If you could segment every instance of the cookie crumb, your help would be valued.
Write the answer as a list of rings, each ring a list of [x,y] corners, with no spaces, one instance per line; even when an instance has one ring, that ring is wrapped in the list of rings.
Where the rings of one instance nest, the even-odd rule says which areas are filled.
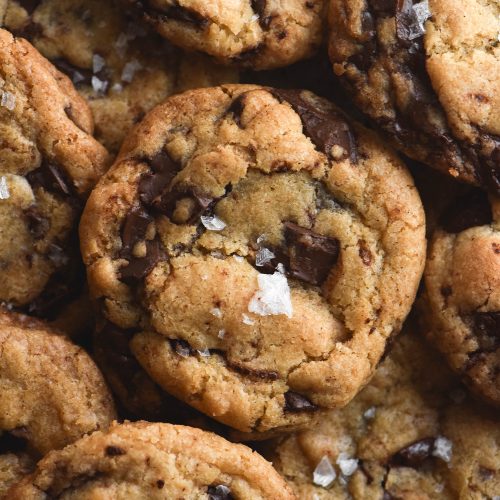
[[[5,176],[1,176],[0,179],[0,199],[3,200],[10,198],[10,193],[6,178]]]
[[[206,229],[213,231],[219,231],[223,230],[226,226],[226,223],[216,216],[201,216],[200,218],[203,225]]]
[[[328,488],[332,484],[336,477],[336,473],[328,457],[324,455],[316,467],[313,473],[313,483],[324,488]]]
[[[286,277],[278,271],[271,275],[259,274],[257,278],[258,280],[259,290],[255,293],[250,302],[248,308],[249,312],[252,312],[262,316],[284,314],[290,318],[293,313],[289,286]]]

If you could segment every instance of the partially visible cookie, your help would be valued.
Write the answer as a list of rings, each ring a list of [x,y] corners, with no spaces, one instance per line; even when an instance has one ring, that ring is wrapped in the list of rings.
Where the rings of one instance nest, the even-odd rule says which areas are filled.
[[[116,163],[89,198],[80,228],[82,250],[88,269],[89,287],[110,327],[102,330],[111,339],[100,344],[105,351],[129,352],[156,384],[209,416],[243,432],[284,430],[311,422],[323,408],[345,405],[371,376],[390,336],[396,335],[414,299],[424,262],[425,247],[423,210],[413,182],[400,160],[368,131],[347,119],[334,106],[310,93],[239,85],[190,91],[170,98],[152,111],[129,136]]]
[[[220,63],[236,65],[260,70],[288,65],[312,55],[316,52],[322,42],[324,26],[325,0],[238,0],[231,2],[218,2],[214,0],[147,0],[136,2],[128,0],[145,19],[163,36],[175,44],[186,49],[203,52],[212,56]]]
[[[92,136],[93,125],[90,110],[75,90],[68,78],[59,72],[25,40],[15,38],[5,30],[0,31],[0,301],[39,316],[52,317],[57,306],[79,293],[83,277],[76,232],[76,225],[85,197],[108,165],[108,153]]]
[[[405,331],[397,339],[389,356],[381,365],[369,385],[344,409],[330,411],[315,427],[270,444],[268,457],[290,485],[298,497],[305,500],[329,499],[333,500],[348,499],[360,500],[417,499],[421,500],[492,499],[500,490],[500,419],[472,401],[437,354],[411,327],[405,327]]]
[[[115,5],[112,1],[102,2],[98,0],[42,0],[35,2],[8,0],[3,22],[6,28],[27,39],[46,57],[71,78],[75,86],[88,103],[93,113],[96,126],[95,136],[110,151],[116,154],[128,130],[142,118],[147,111],[170,95],[187,89],[237,81],[236,71],[214,65],[203,56],[192,54],[188,55],[169,44],[145,25],[132,20],[124,11],[123,7]]]
[[[395,146],[409,156],[458,179],[500,192],[500,5],[498,1],[464,0],[425,0],[418,2],[411,0],[361,0],[353,2],[349,0],[330,0],[330,55],[335,72],[352,95],[358,106],[386,131]]]
[[[33,463],[50,450],[63,447],[90,432],[107,428],[115,417],[114,405],[101,374],[89,356],[81,349],[40,321],[21,315],[0,311],[0,491],[16,477],[27,470]]]
[[[463,376],[466,383],[477,393],[495,405],[500,406],[500,199],[476,190],[453,201],[441,218],[439,227],[435,232],[432,239],[425,272],[426,298],[426,329],[429,338],[442,352],[452,368]]]
[[[9,500],[68,497],[75,498],[98,498],[129,499],[134,498],[167,499],[256,500],[260,499],[291,500],[295,498],[286,484],[268,462],[245,446],[231,443],[214,434],[184,426],[140,422],[113,425],[108,432],[96,432],[59,451],[52,452],[39,462],[34,472],[9,491]]]

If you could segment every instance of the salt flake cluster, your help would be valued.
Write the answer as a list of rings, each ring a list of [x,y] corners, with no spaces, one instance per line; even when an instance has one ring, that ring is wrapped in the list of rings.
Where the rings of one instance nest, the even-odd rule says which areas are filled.
[[[256,293],[252,297],[248,307],[248,311],[263,316],[284,314],[289,317],[292,317],[293,312],[289,285],[285,276],[278,271],[271,275],[263,274],[259,274],[257,278],[259,288]]]
[[[200,218],[203,225],[207,230],[215,231],[219,231],[223,230],[226,226],[226,223],[218,217],[214,215],[215,216],[201,216]]]
[[[418,23],[418,29],[416,29],[411,33],[410,40],[415,39],[421,37],[425,32],[425,23],[431,16],[428,0],[424,0],[412,6],[415,13]]]
[[[328,488],[334,481],[336,477],[336,473],[328,457],[324,455],[316,467],[313,473],[313,483],[324,488]]]
[[[441,459],[446,462],[450,462],[452,455],[452,451],[453,445],[451,441],[443,436],[440,436],[435,439],[434,446],[432,453],[432,455],[436,457]]]

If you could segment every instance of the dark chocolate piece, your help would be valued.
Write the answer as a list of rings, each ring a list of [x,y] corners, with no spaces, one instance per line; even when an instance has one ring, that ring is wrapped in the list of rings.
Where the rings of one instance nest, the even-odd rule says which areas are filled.
[[[210,486],[207,488],[207,492],[209,500],[233,500],[234,498],[231,492],[230,488],[224,485],[218,485],[214,486]]]
[[[369,266],[371,265],[372,261],[372,254],[368,247],[367,246],[365,241],[363,240],[359,240],[358,243],[358,248],[359,248],[358,252],[361,259],[364,265]]]
[[[424,32],[421,28],[415,11],[413,8],[413,0],[397,0],[396,15],[396,34],[399,42],[405,45],[411,44],[412,40],[417,38],[423,36]]]
[[[278,379],[279,375],[277,371],[262,370],[258,370],[246,367],[235,363],[227,362],[227,366],[232,369],[246,376],[256,378],[256,379],[267,380],[273,381]]]
[[[26,178],[32,187],[41,187],[50,192],[61,194],[70,197],[74,190],[71,182],[63,170],[56,165],[48,162],[42,162],[40,167],[30,172],[26,176]]]
[[[130,258],[134,247],[138,242],[144,240],[146,235],[147,229],[153,219],[141,206],[128,213],[122,228],[122,232],[121,236],[123,245],[122,244],[121,256],[125,258]]]
[[[332,109],[327,111],[318,108],[308,101],[303,98],[300,91],[287,89],[273,89],[271,92],[278,100],[288,102],[294,110],[301,118],[305,133],[318,148],[329,157],[332,158],[332,150],[333,146],[339,146],[343,151],[340,157],[335,157],[336,160],[348,158],[353,162],[357,162],[357,150],[354,135],[347,121],[341,113]]]
[[[161,242],[155,239],[146,241],[146,257],[135,257],[131,256],[128,264],[120,269],[120,280],[129,285],[135,285],[149,274],[158,262],[168,259],[163,249]]]
[[[8,431],[0,431],[0,454],[13,453],[18,453],[22,452],[26,450],[28,446],[28,441],[29,433],[26,427],[22,426]]]
[[[314,404],[305,397],[293,391],[289,391],[284,394],[285,402],[285,406],[284,408],[285,412],[303,412],[301,411],[312,412],[316,411],[320,408]]]
[[[261,43],[253,47],[247,49],[241,52],[237,55],[232,57],[232,61],[236,63],[240,63],[244,65],[244,64],[249,62],[258,56],[262,52],[264,48],[264,44]]]
[[[56,67],[60,71],[68,76],[77,88],[81,87],[82,85],[86,85],[90,86],[92,83],[92,76],[94,76],[93,72],[90,69],[77,67],[65,59],[58,58],[51,61]],[[102,81],[106,81],[102,74],[99,73],[95,75]]]
[[[32,236],[36,240],[42,239],[46,235],[50,228],[50,222],[47,218],[40,214],[35,206],[32,206],[27,209],[24,212],[28,222],[28,227]]]
[[[108,456],[120,456],[126,454],[126,452],[123,448],[116,446],[110,445],[105,448],[105,454]]]
[[[157,480],[156,484],[158,489],[163,489],[164,485],[165,485],[165,481],[163,480]]]
[[[416,468],[422,465],[425,460],[431,457],[434,448],[435,438],[432,437],[419,440],[403,448],[391,457],[389,462],[391,466],[399,466]]]
[[[184,23],[190,24],[199,29],[203,29],[207,27],[210,21],[198,12],[192,9],[179,5],[177,2],[173,5],[162,8],[153,7],[149,5],[149,2],[145,1],[142,5],[142,7],[149,17],[162,21],[170,19]]]
[[[474,332],[477,337],[481,352],[489,352],[494,351],[500,347],[500,311],[498,312],[476,312],[473,317],[474,325]]]
[[[487,193],[479,190],[475,190],[459,198],[451,204],[441,217],[440,224],[446,232],[456,234],[472,227],[491,224],[492,220],[492,212]]]
[[[195,354],[195,350],[191,347],[189,343],[183,340],[177,339],[169,339],[169,342],[173,350],[179,355],[183,357],[188,357]]]
[[[227,114],[232,114],[234,120],[238,127],[242,128],[240,119],[243,112],[245,106],[245,102],[246,92],[241,94],[235,99],[233,101],[227,110]]]
[[[321,285],[328,276],[331,269],[336,263],[338,259],[340,251],[340,245],[337,239],[321,235],[311,230],[290,222],[284,223],[285,231],[285,237],[288,248],[289,260],[289,267],[288,272],[294,277],[315,285]]]

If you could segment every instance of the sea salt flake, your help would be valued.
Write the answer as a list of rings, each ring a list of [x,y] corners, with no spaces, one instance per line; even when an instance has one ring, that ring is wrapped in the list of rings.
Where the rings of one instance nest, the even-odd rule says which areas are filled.
[[[250,317],[245,314],[242,315],[243,319],[242,320],[244,324],[249,325],[253,325],[255,322]]]
[[[6,177],[1,175],[0,180],[0,199],[3,200],[7,199],[10,197],[10,193]]]
[[[134,60],[127,62],[124,67],[122,71],[121,80],[127,83],[133,82],[132,81],[136,72],[142,68],[142,64],[138,61],[134,59]]]
[[[233,498],[231,494],[231,489],[224,485],[217,485],[214,489],[213,493],[208,496],[211,498],[219,498],[224,499],[229,498]]]
[[[255,265],[260,267],[271,261],[276,256],[273,252],[266,248],[260,248],[256,255]]]
[[[259,244],[263,242],[266,238],[265,234],[261,234],[256,240],[256,243]]]
[[[316,467],[313,473],[313,483],[324,488],[328,488],[332,484],[336,477],[336,473],[328,457],[324,455]]]
[[[412,6],[418,21],[418,28],[409,36],[410,40],[417,38],[421,36],[425,33],[425,23],[431,16],[431,12],[430,12],[428,0],[424,0]]]
[[[96,93],[105,93],[108,85],[107,81],[100,80],[99,78],[94,75],[95,76],[92,76],[91,82],[93,89]]]
[[[276,269],[279,273],[284,274],[285,274],[285,269],[283,264],[282,263],[278,263],[278,266],[277,264]]]
[[[200,218],[203,225],[206,229],[213,231],[219,231],[223,230],[226,226],[226,223],[216,216],[201,216]]]
[[[450,462],[452,455],[452,449],[453,445],[451,441],[443,436],[440,436],[435,439],[434,446],[432,453],[433,456],[440,458],[446,462]]]
[[[123,85],[119,83],[114,83],[111,88],[111,90],[118,93],[123,91]]]
[[[236,261],[241,262],[243,262],[245,260],[244,257],[243,257],[239,255],[234,254],[233,257]]]
[[[217,335],[219,339],[223,339],[225,335],[225,333],[226,333],[224,329],[220,329],[222,330],[219,330],[218,335]]]
[[[254,295],[251,300],[248,307],[249,312],[252,312],[262,316],[284,314],[290,318],[293,314],[290,291],[289,285],[285,276],[278,272],[276,272],[271,275],[263,274],[259,274],[257,278],[259,289]]]
[[[92,60],[92,69],[94,74],[98,73],[99,72],[104,68],[105,64],[105,59],[101,56],[98,54],[94,54]]]
[[[250,19],[251,22],[254,22],[258,20],[259,19],[259,15],[258,14],[254,14]]]
[[[197,352],[198,352],[200,356],[205,357],[209,357],[211,355],[209,349],[207,348],[202,349],[204,350],[198,350],[197,348]]]
[[[347,453],[342,452],[339,455],[336,462],[344,476],[350,476],[355,472],[358,467],[358,459],[350,458]]]
[[[221,309],[216,307],[211,309],[211,314],[214,316],[218,318],[220,318],[222,317],[222,313]]]
[[[16,99],[15,95],[7,91],[3,91],[2,94],[1,98],[0,105],[11,111],[15,108]]]
[[[367,419],[373,419],[375,415],[376,411],[376,408],[374,407],[369,407],[363,414],[364,418]]]

